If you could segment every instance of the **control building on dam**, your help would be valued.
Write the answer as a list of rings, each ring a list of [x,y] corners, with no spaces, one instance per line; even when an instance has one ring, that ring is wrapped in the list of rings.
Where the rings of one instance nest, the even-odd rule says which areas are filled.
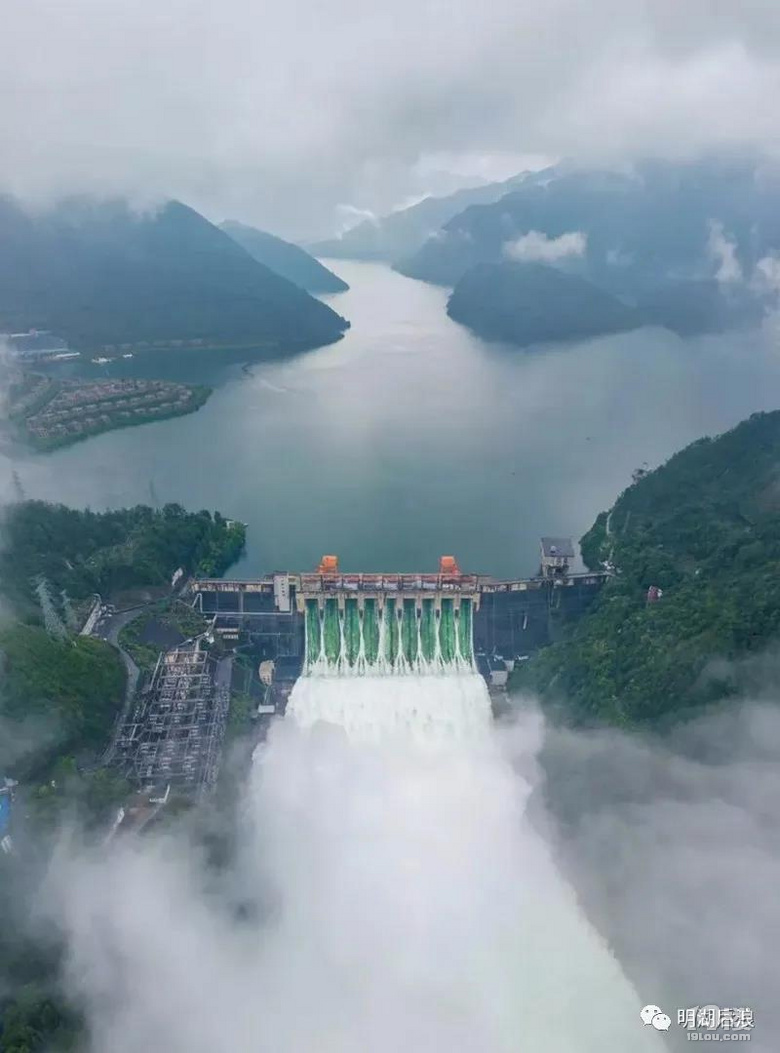
[[[476,668],[495,683],[501,683],[513,661],[526,657],[555,639],[563,624],[578,618],[594,599],[609,573],[573,573],[574,548],[569,538],[541,538],[540,572],[532,578],[505,580],[462,572],[452,556],[441,557],[438,573],[342,573],[336,556],[325,556],[314,573],[277,573],[253,580],[194,579],[187,585],[193,606],[214,620],[214,629],[227,643],[249,647],[255,659],[274,662],[274,679],[291,683],[302,674],[368,675],[397,672],[435,672],[449,666]]]

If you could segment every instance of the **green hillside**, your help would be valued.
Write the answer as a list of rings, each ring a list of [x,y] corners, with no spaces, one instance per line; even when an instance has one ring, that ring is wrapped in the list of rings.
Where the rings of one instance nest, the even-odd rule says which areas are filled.
[[[63,641],[53,639],[42,627],[17,623],[6,624],[0,631],[0,649],[3,665],[3,691],[0,710],[4,733],[0,748],[0,775],[12,771],[17,778],[26,776],[28,768],[35,773],[42,761],[73,752],[91,751],[95,756],[104,749],[123,697],[125,672],[118,654],[108,643],[83,636]]]
[[[97,592],[106,597],[115,592],[149,585],[168,585],[177,568],[217,576],[239,557],[244,545],[245,531],[243,524],[226,520],[217,512],[190,513],[172,503],[158,510],[143,506],[99,513],[33,500],[9,506],[2,526],[5,544],[0,552],[0,588],[23,611],[33,600],[35,579],[44,576],[57,600],[64,589],[75,603]]]
[[[39,908],[48,854],[63,820],[79,819],[102,840],[119,804],[126,801],[130,790],[124,778],[99,765],[125,698],[126,670],[116,649],[104,641],[76,634],[72,614],[89,606],[94,590],[107,595],[116,588],[167,584],[177,567],[218,574],[237,558],[243,545],[244,528],[208,511],[191,514],[172,504],[158,511],[144,506],[98,514],[40,502],[25,502],[8,507],[4,517],[0,580],[4,601],[3,621],[0,627],[0,775],[19,781],[9,815],[15,854],[0,853],[0,1050],[10,1053],[82,1049],[86,1040],[77,1009],[64,1003],[59,975],[64,951],[59,932],[29,928],[26,911]],[[35,594],[35,581],[45,577],[50,602],[62,624],[47,631]],[[203,622],[181,603],[182,616]]]
[[[558,706],[567,719],[625,724],[650,723],[676,718],[689,710],[729,696],[749,682],[754,664],[780,639],[780,411],[755,415],[721,437],[698,440],[626,490],[609,513],[603,513],[581,541],[584,560],[591,568],[610,560],[618,572],[568,639],[541,652],[523,672],[521,682],[535,686],[549,704]],[[659,600],[647,602],[651,585],[663,590]]]
[[[182,203],[174,202],[140,214],[121,201],[70,200],[45,213],[27,213],[8,198],[0,198],[0,331],[51,330],[77,349],[96,349],[124,344],[145,347],[194,344],[201,346],[248,346],[273,350],[320,345],[337,339],[349,324],[329,308],[255,260],[223,232]]]

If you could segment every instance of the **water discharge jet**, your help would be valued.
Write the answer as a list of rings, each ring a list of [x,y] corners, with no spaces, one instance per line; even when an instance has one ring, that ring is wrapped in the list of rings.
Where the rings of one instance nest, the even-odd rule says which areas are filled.
[[[540,719],[529,710],[512,733],[495,731],[484,679],[470,672],[393,676],[302,676],[293,690],[286,719],[277,723],[255,757],[239,858],[227,876],[228,897],[203,882],[201,863],[180,839],[163,831],[146,839],[119,839],[104,851],[64,860],[57,885],[61,921],[69,936],[69,977],[88,1016],[95,1050],[130,1053],[146,1049],[177,1053],[567,1053],[655,1053],[664,1039],[640,1022],[639,1012],[655,992],[636,994],[556,870],[547,845],[528,818],[526,806],[535,781],[532,771],[541,733]],[[237,917],[226,900],[251,906]]]
[[[378,597],[360,598],[347,596],[340,601],[333,597],[305,600],[305,643],[304,674],[312,676],[438,675],[473,672],[475,668],[472,634],[471,598],[458,597],[457,605],[453,598],[403,598],[380,601]]]
[[[347,1003],[319,1034],[321,1048],[340,1053],[361,1047],[382,1053],[404,1049],[417,1053],[625,1053],[653,1048],[638,1015],[643,1003],[623,974],[615,958],[581,912],[574,895],[558,873],[549,849],[524,812],[534,781],[517,775],[514,764],[520,754],[530,768],[541,737],[541,719],[529,709],[512,733],[495,732],[486,682],[473,671],[406,674],[301,676],[292,693],[282,734],[261,755],[261,780],[277,786],[282,744],[305,755],[306,776],[286,768],[286,795],[275,813],[275,823],[292,822],[307,857],[306,877],[285,890],[286,910],[295,915],[305,897],[310,928],[300,934],[318,960],[329,1001]]]

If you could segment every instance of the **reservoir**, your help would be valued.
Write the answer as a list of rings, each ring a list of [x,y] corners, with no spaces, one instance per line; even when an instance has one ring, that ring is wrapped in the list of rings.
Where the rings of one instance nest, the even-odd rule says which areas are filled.
[[[212,384],[217,390],[203,409],[191,416],[115,431],[47,455],[6,451],[2,466],[7,494],[14,467],[27,495],[93,508],[176,501],[190,509],[213,508],[249,524],[247,553],[232,575],[251,576],[274,570],[313,569],[323,552],[337,552],[344,570],[435,571],[440,554],[454,553],[465,570],[502,576],[533,574],[538,562],[538,537],[543,534],[580,536],[630,481],[632,471],[646,462],[651,468],[697,437],[722,431],[757,410],[776,408],[780,389],[780,361],[775,330],[683,340],[665,330],[643,330],[585,342],[522,350],[484,342],[446,317],[447,291],[402,277],[381,264],[338,261],[332,265],[352,287],[328,301],[353,324],[341,342],[290,358],[242,365],[217,353],[172,352],[90,367],[95,375],[160,376]]]
[[[423,612],[419,638],[425,662],[444,667],[429,677],[419,661],[402,675],[330,675],[336,655],[323,646],[293,689],[288,714],[257,753],[248,790],[247,833],[234,888],[264,922],[239,926],[192,877],[191,856],[124,845],[83,865],[66,889],[65,924],[81,984],[99,947],[96,974],[108,976],[87,1008],[99,1048],[197,1053],[220,1049],[306,1053],[327,1037],[334,1053],[450,1050],[454,1053],[633,1053],[663,1047],[663,1037],[640,1023],[641,1006],[655,998],[669,1010],[699,998],[671,982],[681,947],[652,942],[670,927],[635,923],[653,915],[641,895],[623,897],[619,881],[640,831],[633,822],[613,827],[616,852],[593,865],[624,943],[613,951],[560,869],[541,795],[542,718],[526,705],[511,728],[494,727],[485,683],[473,670],[466,632],[429,634]],[[213,384],[216,392],[198,414],[110,433],[48,455],[4,455],[3,470],[9,495],[14,470],[25,494],[98,509],[141,502],[216,509],[249,524],[247,553],[231,577],[314,568],[324,552],[338,553],[344,570],[436,571],[440,554],[453,553],[465,571],[514,577],[536,571],[540,534],[580,536],[645,463],[652,467],[697,437],[722,431],[756,410],[776,408],[780,369],[774,330],[684,341],[661,329],[572,344],[522,350],[484,343],[447,318],[445,291],[403,278],[380,264],[338,264],[351,289],[332,301],[353,325],[340,343],[287,359],[243,365],[216,354],[167,354],[94,366],[94,375],[158,376]],[[387,619],[365,618],[356,638],[344,606],[343,632],[331,618],[330,632],[377,673]],[[568,766],[548,777],[565,789]]]

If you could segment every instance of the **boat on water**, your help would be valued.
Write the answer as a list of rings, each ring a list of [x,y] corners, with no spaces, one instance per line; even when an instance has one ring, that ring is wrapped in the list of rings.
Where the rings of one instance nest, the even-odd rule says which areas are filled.
[[[109,358],[101,356],[90,359],[93,364],[107,364],[110,360]]]

